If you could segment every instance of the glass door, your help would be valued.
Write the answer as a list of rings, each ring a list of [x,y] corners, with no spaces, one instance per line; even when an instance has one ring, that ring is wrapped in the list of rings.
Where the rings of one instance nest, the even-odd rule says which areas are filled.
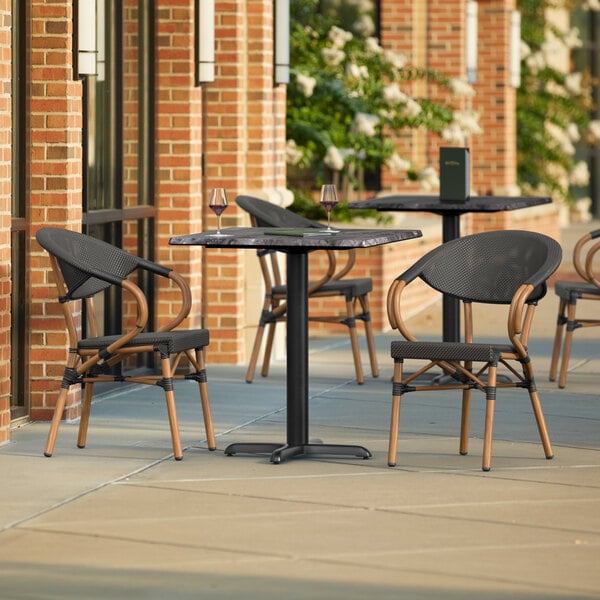
[[[27,364],[28,333],[26,313],[28,307],[26,289],[26,205],[28,162],[27,116],[28,112],[27,73],[27,37],[26,26],[29,3],[22,0],[12,0],[12,85],[12,183],[11,216],[11,420],[27,417],[29,413],[29,400],[26,383],[28,379]]]

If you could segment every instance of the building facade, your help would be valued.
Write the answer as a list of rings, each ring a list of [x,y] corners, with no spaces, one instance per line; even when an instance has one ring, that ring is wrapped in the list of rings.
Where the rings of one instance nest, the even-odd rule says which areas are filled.
[[[215,220],[206,207],[207,190],[225,186],[232,200],[238,193],[254,194],[284,205],[291,199],[286,187],[285,84],[274,84],[274,2],[270,0],[215,0],[215,81],[199,83],[197,73],[199,0],[99,0],[95,2],[98,38],[96,75],[80,75],[83,57],[79,57],[77,15],[85,3],[72,0],[0,0],[0,182],[0,213],[5,224],[0,233],[3,270],[0,274],[0,444],[10,439],[10,426],[24,419],[47,419],[51,417],[68,345],[46,255],[34,240],[36,231],[47,224],[86,232],[178,270],[190,281],[195,302],[189,325],[211,329],[209,362],[244,363],[249,356],[255,319],[251,294],[260,294],[258,276],[249,272],[255,258],[243,250],[210,250],[169,246],[169,237],[215,227]],[[515,91],[508,78],[509,24],[515,0],[479,0],[479,55],[475,96],[460,101],[480,113],[483,135],[471,139],[473,190],[480,194],[515,191]],[[415,63],[437,68],[456,78],[465,75],[465,0],[380,0],[379,7],[382,46],[405,52]],[[440,239],[439,233],[394,253],[390,248],[360,258],[357,267],[375,278],[374,319],[377,328],[385,330],[385,294],[392,277]],[[470,217],[462,231],[507,227],[517,219],[520,227],[559,233],[555,212],[525,213],[521,215],[497,215],[492,222]],[[436,164],[440,140],[416,131],[399,140],[417,163]],[[153,317],[158,324],[171,315],[169,290],[151,289]],[[391,192],[414,191],[412,183],[383,174],[383,189]],[[232,204],[222,217],[225,226],[247,225],[247,218]],[[102,318],[109,331],[118,329],[120,318],[108,297]],[[79,392],[73,391],[65,413],[70,420],[79,415]]]

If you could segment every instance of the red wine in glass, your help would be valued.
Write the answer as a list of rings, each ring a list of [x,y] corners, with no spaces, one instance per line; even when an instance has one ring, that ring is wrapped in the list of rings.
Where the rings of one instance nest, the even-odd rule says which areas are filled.
[[[331,232],[337,231],[332,229],[330,224],[331,220],[331,212],[338,203],[338,199],[337,195],[336,186],[331,184],[327,184],[322,186],[320,204],[324,207],[327,212],[328,221],[327,230]]]
[[[217,230],[215,234],[216,236],[227,235],[221,232],[221,215],[226,209],[228,204],[226,192],[225,188],[215,188],[210,191],[209,206],[210,210],[217,216]]]

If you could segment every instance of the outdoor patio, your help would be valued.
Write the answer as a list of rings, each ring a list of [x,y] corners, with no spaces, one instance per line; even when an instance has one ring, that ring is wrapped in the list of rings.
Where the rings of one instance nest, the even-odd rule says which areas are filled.
[[[458,455],[459,399],[442,393],[408,395],[403,405],[397,468],[386,466],[392,367],[388,349],[392,334],[376,337],[381,376],[356,386],[347,336],[311,340],[311,436],[331,443],[361,443],[373,451],[372,459],[316,457],[272,465],[264,455],[224,456],[223,449],[232,441],[279,441],[285,438],[285,380],[283,363],[274,363],[270,377],[244,383],[245,366],[207,365],[218,452],[206,450],[196,385],[181,383],[176,389],[184,459],[174,462],[162,392],[140,388],[102,395],[93,405],[87,449],[76,449],[76,424],[62,424],[53,458],[42,456],[49,423],[32,423],[12,432],[12,442],[0,448],[0,467],[11,484],[0,491],[0,596],[7,599],[184,598],[311,599],[446,598],[487,600],[506,598],[600,598],[600,351],[597,329],[576,331],[567,388],[560,390],[547,379],[558,300],[551,290],[538,309],[531,347],[541,399],[556,457],[549,462],[544,458],[526,391],[498,391],[492,466],[490,473],[481,472],[484,395],[474,394],[470,454]],[[414,328],[427,336],[440,329],[440,304],[415,319]],[[572,228],[564,242],[566,262],[570,261],[570,240],[595,224]]]

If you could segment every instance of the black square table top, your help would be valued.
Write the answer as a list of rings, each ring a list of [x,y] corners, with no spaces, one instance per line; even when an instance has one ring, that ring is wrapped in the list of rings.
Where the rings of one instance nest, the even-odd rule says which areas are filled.
[[[376,197],[367,200],[349,203],[348,207],[352,209],[374,209],[380,211],[396,211],[429,212],[440,215],[449,214],[461,214],[471,212],[495,212],[516,210],[551,203],[551,198],[547,197],[472,196],[464,202],[456,202],[442,201],[439,196],[425,195],[391,195],[389,196]]]
[[[372,229],[338,229],[334,234],[318,228],[310,229],[240,227],[223,229],[224,235],[218,236],[213,232],[204,232],[172,237],[169,242],[172,245],[196,245],[219,248],[270,248],[282,251],[329,249],[337,249],[342,250],[356,248],[366,248],[421,237],[421,230]]]

